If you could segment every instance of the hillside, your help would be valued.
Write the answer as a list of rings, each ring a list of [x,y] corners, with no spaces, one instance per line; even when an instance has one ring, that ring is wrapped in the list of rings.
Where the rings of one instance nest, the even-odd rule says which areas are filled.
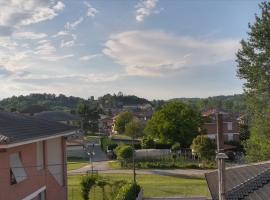
[[[62,94],[58,95],[52,94],[30,94],[30,95],[14,97],[4,99],[0,101],[0,107],[7,110],[17,110],[21,111],[31,105],[39,105],[44,107],[49,110],[73,110],[77,108],[79,102],[84,100],[83,98],[71,96],[66,96]],[[201,111],[213,108],[219,108],[229,112],[238,113],[243,113],[246,109],[244,99],[244,95],[240,94],[236,95],[222,96],[217,96],[205,98],[175,98],[168,101],[182,101],[186,103],[190,104]],[[149,103],[153,105],[157,109],[163,105],[167,101],[160,100],[156,100],[150,101],[144,98],[141,98],[134,95],[124,95],[122,93],[118,94],[107,94],[95,100],[98,104],[104,108],[120,108],[124,105],[144,104]],[[93,97],[90,98],[93,100]]]
[[[229,95],[225,96],[223,95],[205,98],[176,98],[169,101],[175,100],[178,101],[182,101],[188,103],[192,105],[201,111],[206,110],[213,108],[218,108],[224,110],[228,112],[235,113],[240,113],[245,112],[246,108],[246,107],[243,94],[238,94],[234,95]]]

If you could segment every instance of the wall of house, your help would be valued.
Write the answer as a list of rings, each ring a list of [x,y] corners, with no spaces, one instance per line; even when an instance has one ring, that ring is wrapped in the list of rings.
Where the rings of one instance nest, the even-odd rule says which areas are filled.
[[[239,126],[237,122],[223,122],[223,129],[224,137],[224,141],[238,141],[239,139]],[[217,128],[216,123],[206,123],[204,126],[204,127],[206,131],[206,135],[211,139],[215,139],[216,137],[217,132]]]
[[[45,195],[47,200],[51,200],[55,199],[60,200],[67,200],[66,172],[66,168],[64,156],[65,156],[65,138],[59,138],[55,140],[58,142],[50,141],[44,141],[43,145],[44,153],[44,167],[37,166],[37,163],[41,163],[39,155],[38,157],[37,143],[33,143],[11,148],[4,150],[0,150],[0,200],[21,200],[25,198],[30,195],[45,188]],[[15,153],[19,153],[21,160],[23,166],[26,174],[26,178],[22,181],[18,183],[12,185],[10,182],[10,155]],[[61,176],[63,180],[59,182],[59,174],[56,179],[56,177],[52,170],[49,170],[48,161],[52,155],[47,154],[52,152],[48,148],[48,143],[59,143],[56,145],[60,145],[57,153],[61,152],[60,159],[55,165],[60,167],[57,167],[57,171]]]

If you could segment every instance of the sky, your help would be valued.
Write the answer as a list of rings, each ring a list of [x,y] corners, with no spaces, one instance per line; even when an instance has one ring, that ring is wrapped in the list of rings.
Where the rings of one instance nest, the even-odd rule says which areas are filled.
[[[167,99],[181,97],[202,97],[237,94],[242,93],[243,81],[238,79],[236,75],[237,67],[235,54],[240,47],[239,40],[247,38],[248,22],[254,22],[255,13],[259,13],[258,5],[261,1],[251,0],[58,0],[0,0],[0,99],[16,95],[26,95],[30,93],[51,93],[78,96],[85,98],[92,96],[98,97],[108,93],[117,93],[121,91],[125,94],[133,94],[150,99]]]

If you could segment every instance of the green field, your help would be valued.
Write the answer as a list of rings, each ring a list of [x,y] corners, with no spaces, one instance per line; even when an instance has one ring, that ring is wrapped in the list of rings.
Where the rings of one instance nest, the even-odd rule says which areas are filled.
[[[67,163],[67,170],[70,171],[68,170],[73,170],[78,169],[85,166],[89,164],[89,161],[85,159],[81,158],[68,158]]]
[[[162,197],[185,196],[183,197],[192,196],[209,196],[209,192],[205,180],[201,178],[186,178],[166,176],[156,175],[138,175],[137,178],[139,184],[143,187],[144,191],[144,197]],[[82,200],[80,192],[80,184],[81,176],[68,176],[68,194],[69,200]],[[101,176],[110,180],[125,180],[129,181],[132,180],[132,176],[129,174],[106,174]],[[90,199],[97,200],[102,200],[102,193],[100,188],[95,188],[90,195]],[[106,195],[108,198],[110,200],[110,192],[111,190],[108,186],[106,189]]]

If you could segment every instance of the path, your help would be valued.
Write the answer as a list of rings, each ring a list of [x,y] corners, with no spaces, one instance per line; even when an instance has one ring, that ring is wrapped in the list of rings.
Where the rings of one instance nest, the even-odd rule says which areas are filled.
[[[163,175],[170,176],[193,177],[203,177],[205,173],[212,171],[213,170],[206,170],[186,169],[165,169],[167,170],[159,169],[137,169],[136,172],[138,174],[150,174]],[[117,174],[130,174],[134,172],[132,170],[120,169],[119,170],[113,169],[109,169],[109,167],[106,161],[104,162],[95,162],[94,165],[94,169],[99,171],[98,172],[98,173]],[[87,173],[87,171],[91,170],[91,166],[89,165],[82,168],[70,171],[68,171],[68,174],[72,175],[79,174],[83,174]]]
[[[101,149],[100,145],[99,144],[95,144],[94,146],[94,150],[95,154],[93,158],[93,168],[94,170],[99,172],[100,173],[121,174],[128,174],[133,173],[132,170],[124,169],[111,169],[108,164],[108,159],[106,155]],[[138,169],[136,171],[137,174],[153,174],[171,176],[175,176],[188,177],[192,176],[196,177],[200,177],[204,176],[205,173],[212,171],[213,170],[208,170],[188,169]],[[88,165],[83,167],[79,169],[68,171],[68,174],[72,175],[77,174],[84,174],[91,170],[91,166],[90,164]]]

